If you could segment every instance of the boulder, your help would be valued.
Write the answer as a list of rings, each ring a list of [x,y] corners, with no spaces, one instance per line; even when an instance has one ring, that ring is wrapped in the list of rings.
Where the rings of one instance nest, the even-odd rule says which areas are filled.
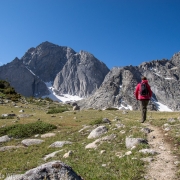
[[[126,137],[125,144],[126,144],[126,148],[129,149],[133,147],[134,146],[138,145],[139,144],[143,144],[141,143],[146,144],[148,144],[147,140],[140,138],[134,138]]]
[[[23,139],[21,143],[26,146],[36,145],[40,144],[44,142],[44,140],[38,139],[24,139],[24,141]]]
[[[68,141],[57,141],[53,143],[48,147],[59,147],[59,148],[64,146],[66,144],[72,144],[72,142]]]
[[[91,132],[88,137],[88,139],[96,138],[99,137],[108,131],[108,130],[106,126],[100,126],[98,127],[91,131]]]
[[[7,142],[11,140],[11,137],[10,139],[8,135],[3,135],[5,136],[1,136],[0,139],[0,143],[2,143]]]
[[[54,180],[83,180],[71,167],[60,161],[53,161],[41,165],[37,167],[26,172],[23,176],[18,179],[20,180],[41,180],[45,179]]]
[[[53,137],[57,134],[53,133],[47,133],[42,135],[41,134],[41,138],[46,138]]]

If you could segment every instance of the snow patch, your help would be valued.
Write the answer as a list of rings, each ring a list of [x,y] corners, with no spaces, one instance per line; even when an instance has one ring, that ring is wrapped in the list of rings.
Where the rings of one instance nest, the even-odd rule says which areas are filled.
[[[172,110],[167,106],[157,101],[153,98],[150,99],[154,102],[154,103],[156,106],[158,110],[158,111],[165,112],[173,112],[173,110]]]
[[[83,99],[78,96],[73,96],[68,94],[64,94],[58,95],[54,92],[54,88],[53,87],[52,82],[45,82],[46,85],[49,90],[50,94],[42,97],[43,98],[48,97],[53,100],[55,101],[62,102],[67,102],[71,101],[72,102],[77,101]]]

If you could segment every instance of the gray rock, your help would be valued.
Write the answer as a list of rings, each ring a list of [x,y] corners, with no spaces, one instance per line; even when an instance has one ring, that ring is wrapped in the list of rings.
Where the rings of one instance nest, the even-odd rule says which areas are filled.
[[[41,134],[41,138],[46,138],[53,137],[57,134],[53,133],[47,133],[42,135]]]
[[[154,161],[154,158],[148,157],[144,158],[139,159],[142,160],[142,161],[150,163],[150,162]]]
[[[11,114],[3,114],[0,116],[5,117],[13,117],[17,115],[13,113],[9,113]]]
[[[53,143],[48,147],[59,147],[60,148],[67,144],[72,144],[72,142],[68,141],[57,141]]]
[[[54,157],[57,153],[61,152],[63,150],[58,150],[60,151],[56,151],[47,155],[46,154],[44,158],[43,158],[45,161],[50,158]]]
[[[145,154],[150,154],[154,155],[159,154],[159,153],[152,149],[143,149],[138,151]]]
[[[23,174],[13,174],[15,175],[11,175],[5,178],[4,180],[20,180],[23,176]]]
[[[5,136],[1,136],[0,139],[0,143],[2,143],[7,142],[11,140],[11,137],[10,139],[8,135],[3,135]]]
[[[167,121],[170,123],[173,123],[177,121],[173,118],[169,118]]]
[[[44,140],[38,139],[25,139],[21,141],[22,144],[26,146],[36,145],[40,144],[44,142]]]
[[[20,148],[25,148],[22,146],[2,146],[4,147],[0,147],[0,150],[1,152],[15,149]]]
[[[125,144],[127,149],[129,149],[133,147],[134,146],[138,145],[139,144],[143,144],[141,143],[146,144],[147,144],[147,140],[140,138],[134,138],[126,137]]]
[[[36,168],[30,170],[25,173],[19,180],[39,180],[44,179],[61,180],[82,180],[82,178],[74,172],[74,170],[69,166],[60,161],[53,161],[41,165]]]
[[[107,127],[105,126],[100,126],[98,127],[91,131],[91,132],[88,137],[88,139],[94,138],[98,138],[99,137],[108,131]]]
[[[148,128],[143,128],[140,130],[146,134],[148,134],[152,132],[152,130]]]
[[[107,118],[103,118],[102,121],[103,123],[107,123],[111,124],[111,121]]]
[[[73,110],[80,110],[80,107],[78,105],[74,105],[76,106],[73,106]]]

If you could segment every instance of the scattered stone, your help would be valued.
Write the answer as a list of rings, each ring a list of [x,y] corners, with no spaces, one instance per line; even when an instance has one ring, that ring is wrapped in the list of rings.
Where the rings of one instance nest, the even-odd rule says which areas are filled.
[[[101,154],[105,153],[107,151],[105,150],[101,150],[100,153]]]
[[[170,123],[173,123],[177,121],[173,118],[169,118],[167,121]]]
[[[18,112],[22,113],[24,112],[24,111],[23,109]]]
[[[111,121],[107,118],[103,118],[102,121],[102,123],[107,123],[111,124]]]
[[[22,118],[27,118],[33,115],[27,114],[20,114],[18,115],[17,116],[17,117]]]
[[[98,127],[92,131],[91,132],[88,137],[88,139],[95,138],[96,138],[107,132],[108,130],[106,126],[100,126]]]
[[[46,138],[53,137],[57,134],[53,133],[47,133],[42,135],[41,134],[41,138]]]
[[[69,150],[71,151],[69,151],[63,155],[63,158],[67,158],[71,156],[73,153],[73,151]]]
[[[125,155],[127,155],[127,156],[132,154],[132,152],[130,151],[126,152]]]
[[[159,153],[152,149],[143,149],[138,151],[145,154],[150,154],[154,155],[159,154]]]
[[[139,159],[142,160],[142,161],[150,163],[150,162],[154,161],[154,158],[148,157],[144,158]]]
[[[61,148],[62,147],[66,144],[72,144],[72,142],[68,141],[57,141],[55,142],[48,147],[57,147]]]
[[[1,136],[0,139],[0,143],[2,143],[7,142],[11,140],[11,137],[10,139],[8,135],[3,135],[5,136]]]
[[[24,141],[23,139],[21,143],[26,146],[36,145],[40,144],[44,142],[44,140],[38,139],[24,139]]]
[[[45,161],[50,158],[54,157],[57,153],[61,152],[63,150],[58,150],[60,151],[56,151],[47,155],[46,154],[44,158],[43,158]]]
[[[96,149],[97,147],[97,143],[101,142],[101,139],[98,139],[94,141],[95,142],[90,143],[87,145],[86,145],[85,149]]]
[[[180,161],[175,161],[174,163],[177,167],[180,163]]]
[[[85,130],[86,129],[90,128],[92,126],[85,126],[80,130],[77,132],[81,132]]]
[[[126,144],[126,148],[128,149],[132,148],[132,147],[137,145],[140,144],[148,144],[147,140],[140,138],[134,138],[126,137],[125,144]]]
[[[125,125],[120,123],[118,123],[114,125],[118,128],[125,128]]]
[[[0,152],[11,150],[19,148],[25,148],[22,146],[2,146],[4,147],[0,147]]]
[[[74,107],[73,105],[73,111],[78,110],[80,110],[80,106],[77,105],[77,103]]]
[[[146,134],[148,134],[152,132],[152,130],[148,128],[143,128],[140,130]]]
[[[5,117],[13,117],[17,115],[13,113],[9,113],[11,114],[3,114],[0,116]]]
[[[125,134],[127,132],[123,130],[120,131],[121,134]]]
[[[102,167],[106,167],[107,165],[106,164],[102,164]]]

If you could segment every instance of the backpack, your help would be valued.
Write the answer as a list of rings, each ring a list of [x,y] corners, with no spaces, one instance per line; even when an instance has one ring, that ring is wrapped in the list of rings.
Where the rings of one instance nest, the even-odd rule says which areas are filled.
[[[141,96],[147,96],[149,91],[148,90],[147,84],[142,82],[141,84],[140,93]]]

